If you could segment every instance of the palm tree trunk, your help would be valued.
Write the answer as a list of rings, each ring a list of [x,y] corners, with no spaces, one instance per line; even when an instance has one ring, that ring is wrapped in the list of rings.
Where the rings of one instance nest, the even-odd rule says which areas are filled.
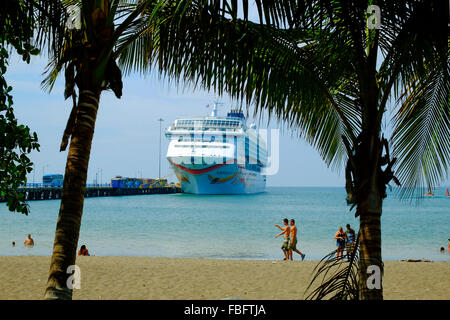
[[[100,92],[85,90],[80,90],[77,119],[70,143],[65,172],[64,182],[59,215],[57,222],[53,251],[45,296],[45,299],[72,299],[72,288],[67,287],[67,279],[72,275],[67,273],[68,267],[75,264],[77,248],[83,208],[87,177],[88,166],[92,141],[94,133],[95,123],[99,104]]]
[[[359,299],[364,300],[382,300],[383,296],[382,283],[383,267],[381,251],[381,223],[382,204],[383,198],[375,186],[375,189],[370,190],[366,200],[357,205],[360,212],[360,238],[359,287]]]

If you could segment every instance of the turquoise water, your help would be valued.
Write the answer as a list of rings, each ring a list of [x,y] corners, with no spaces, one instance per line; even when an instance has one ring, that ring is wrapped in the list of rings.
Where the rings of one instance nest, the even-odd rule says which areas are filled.
[[[92,254],[104,256],[194,257],[244,259],[281,259],[282,255],[280,248],[282,239],[273,237],[280,231],[273,224],[282,224],[282,218],[294,218],[300,231],[298,248],[306,254],[306,259],[320,259],[335,248],[334,235],[339,226],[344,226],[348,223],[357,230],[359,220],[354,218],[354,212],[349,212],[345,202],[344,188],[269,187],[265,194],[251,195],[213,196],[180,194],[93,198],[86,198],[79,244],[85,244]],[[433,260],[450,261],[450,254],[447,250],[447,241],[450,236],[450,197],[444,197],[444,190],[437,190],[437,197],[424,199],[419,203],[401,201],[391,194],[385,199],[382,220],[382,247],[384,260],[415,259],[423,258]],[[60,200],[30,201],[31,212],[28,216],[10,213],[4,204],[0,205],[1,224],[0,229],[0,255],[51,255]],[[23,241],[29,232],[37,243],[30,249],[23,247]],[[444,254],[439,252],[440,246],[446,249]],[[16,248],[11,246],[12,241],[16,241]]]

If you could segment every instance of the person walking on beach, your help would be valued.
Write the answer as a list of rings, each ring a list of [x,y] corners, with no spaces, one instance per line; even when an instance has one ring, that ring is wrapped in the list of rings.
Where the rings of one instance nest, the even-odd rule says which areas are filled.
[[[346,236],[347,234],[346,248],[347,258],[349,262],[351,258],[351,255],[353,252],[355,245],[356,239],[356,235],[354,229],[351,228],[349,223],[346,226]]]
[[[34,246],[34,240],[32,239],[30,234],[29,233],[27,237],[24,241],[24,245],[28,247]]]
[[[336,258],[341,259],[343,259],[343,253],[345,246],[346,234],[342,227],[339,227],[339,229],[336,233],[335,236],[337,249],[336,252]]]
[[[277,227],[281,230],[283,231],[275,236],[275,238],[276,238],[284,234],[284,240],[281,248],[285,256],[286,257],[282,260],[288,260],[289,256],[288,254],[289,250],[290,231],[289,222],[287,218],[286,217],[283,221],[283,223],[285,227],[283,228],[276,224],[274,225]]]
[[[300,255],[302,260],[303,261],[305,257],[305,254],[301,253],[296,247],[297,241],[297,236],[298,230],[296,226],[295,225],[295,221],[296,220],[292,219],[290,221],[290,235],[289,252],[289,257],[292,262],[293,258],[293,253],[294,251]]]

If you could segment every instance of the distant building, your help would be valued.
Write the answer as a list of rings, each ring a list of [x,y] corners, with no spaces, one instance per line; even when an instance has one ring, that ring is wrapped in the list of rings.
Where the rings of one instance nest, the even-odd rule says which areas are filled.
[[[48,175],[44,175],[43,178],[42,182],[44,186],[55,187],[62,187],[63,185],[63,179],[64,179],[62,174],[46,174]]]
[[[111,186],[114,188],[147,188],[158,187],[167,185],[167,179],[163,179],[159,180],[160,179],[140,178],[135,178],[127,177],[117,176],[111,179]]]

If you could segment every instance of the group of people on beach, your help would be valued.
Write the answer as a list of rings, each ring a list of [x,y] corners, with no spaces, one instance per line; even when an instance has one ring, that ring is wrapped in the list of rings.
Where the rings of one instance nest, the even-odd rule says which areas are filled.
[[[284,234],[284,239],[281,248],[283,252],[284,256],[284,260],[293,260],[293,252],[298,253],[303,261],[306,255],[297,249],[297,240],[298,230],[295,224],[295,219],[288,220],[286,217],[283,221],[284,227],[282,227],[275,223],[275,227],[279,228],[282,232],[274,236],[276,238]],[[350,255],[353,250],[355,246],[356,240],[356,235],[355,230],[351,228],[350,224],[346,224],[346,230],[345,232],[341,226],[334,236],[336,240],[336,244],[337,248],[336,253],[336,259],[343,259],[343,253],[346,248],[348,259],[350,259]]]
[[[279,228],[282,232],[276,235],[275,238],[280,237],[278,236],[284,235],[284,240],[281,248],[283,252],[285,257],[283,260],[293,260],[293,252],[298,253],[304,261],[305,255],[296,248],[297,242],[297,236],[298,230],[295,224],[294,218],[289,221],[286,217],[283,221],[284,227],[282,227],[277,224],[274,225]]]
[[[343,259],[343,254],[345,248],[347,252],[347,256],[348,260],[350,260],[350,256],[355,246],[356,241],[356,237],[355,230],[351,228],[349,224],[347,224],[346,227],[346,231],[343,230],[342,225],[338,230],[335,235],[337,249],[336,252],[336,258],[339,259]]]

